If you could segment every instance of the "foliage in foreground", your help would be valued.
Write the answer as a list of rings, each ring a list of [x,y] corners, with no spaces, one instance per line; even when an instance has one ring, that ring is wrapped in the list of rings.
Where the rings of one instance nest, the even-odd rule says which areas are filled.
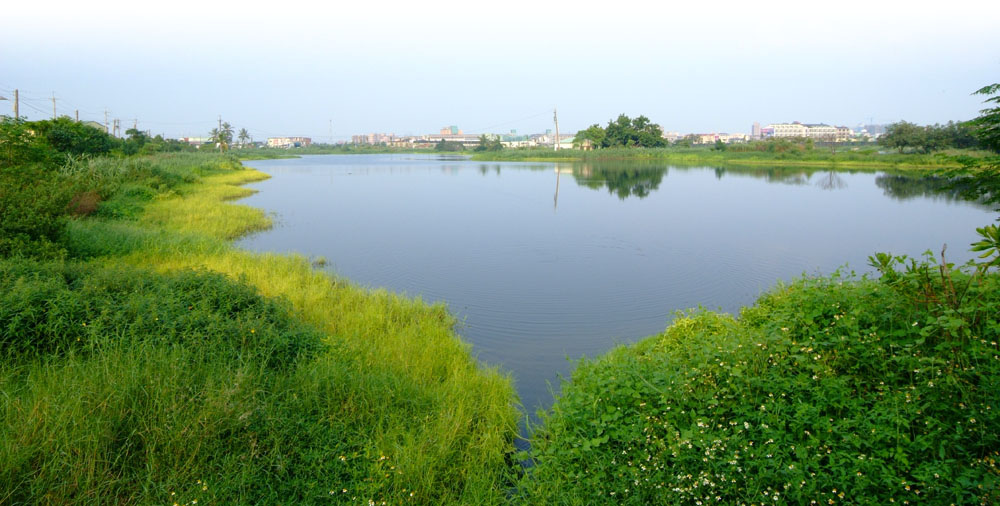
[[[882,254],[872,261],[884,271],[881,281],[848,277],[806,278],[766,294],[736,320],[728,315],[699,311],[680,316],[664,333],[596,360],[581,362],[535,436],[532,455],[536,464],[521,484],[525,502],[560,504],[994,504],[1000,500],[1000,412],[1000,275],[984,270],[957,272],[948,267],[913,261],[903,273],[895,270],[899,259]],[[988,255],[997,253],[986,239],[981,244]]]
[[[57,177],[72,181],[74,190],[94,194],[89,212],[74,214],[69,207],[53,206],[54,240],[63,260],[40,260],[33,247],[15,248],[0,261],[0,503],[237,504],[410,502],[428,504],[494,504],[502,502],[511,474],[509,455],[516,428],[512,386],[506,377],[478,365],[453,330],[454,320],[445,309],[383,292],[371,292],[312,269],[306,258],[253,254],[233,248],[227,240],[270,224],[263,211],[223,202],[252,192],[236,185],[266,177],[223,155],[180,153],[149,158],[86,158],[58,166],[40,164],[36,182]]]
[[[0,389],[6,395],[0,409],[0,499],[9,504],[170,501],[170,491],[190,497],[315,497],[345,470],[317,458],[305,466],[292,464],[301,457],[294,448],[304,424],[312,424],[310,410],[328,405],[332,399],[305,408],[293,398],[297,377],[320,352],[322,333],[292,318],[287,303],[262,298],[254,289],[216,274],[189,271],[166,275],[121,266],[101,267],[86,264],[16,260],[0,262]],[[315,449],[341,454],[351,450],[345,428],[329,422],[313,428]],[[212,482],[212,491],[203,491],[198,480]]]

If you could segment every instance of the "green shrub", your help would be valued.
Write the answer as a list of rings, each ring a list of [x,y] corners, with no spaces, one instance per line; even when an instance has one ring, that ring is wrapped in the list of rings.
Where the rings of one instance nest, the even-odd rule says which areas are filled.
[[[62,177],[37,165],[27,165],[22,167],[0,168],[0,258],[12,256],[28,256],[44,258],[62,257],[63,251],[57,243],[61,240],[69,203],[72,197],[72,190]]]
[[[630,347],[619,348],[600,360],[582,361],[533,439],[532,457],[535,464],[521,484],[526,503],[723,504],[990,504],[1000,500],[1000,416],[997,409],[1000,398],[1000,287],[997,274],[956,273],[923,286],[908,273],[899,274],[906,282],[941,295],[947,280],[969,288],[958,310],[949,312],[945,296],[920,299],[893,280],[876,281],[841,277],[807,278],[765,294],[737,320],[708,311],[682,315],[662,334]]]
[[[123,267],[97,268],[83,265],[26,261],[11,261],[0,264],[0,354],[12,358],[31,356],[64,355],[72,351],[92,353],[112,344],[147,342],[157,345],[194,346],[212,358],[255,360],[270,367],[285,367],[302,355],[312,354],[318,349],[320,336],[315,332],[291,321],[285,303],[262,298],[248,285],[231,281],[219,274],[191,271],[164,275]]]
[[[80,155],[85,154],[96,155],[108,153],[121,142],[103,130],[73,120],[67,117],[62,117],[55,119],[29,122],[30,128],[50,146],[56,152],[67,155]]]

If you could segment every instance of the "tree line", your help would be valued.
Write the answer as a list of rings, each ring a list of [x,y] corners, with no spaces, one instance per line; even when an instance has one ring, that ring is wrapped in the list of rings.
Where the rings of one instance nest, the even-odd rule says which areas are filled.
[[[888,125],[885,133],[878,138],[878,144],[885,147],[898,150],[899,153],[910,152],[928,153],[939,150],[951,148],[962,149],[970,149],[979,148],[980,144],[975,133],[977,129],[975,121],[956,122],[950,121],[944,125],[936,124],[923,126],[905,121],[901,121]]]
[[[622,113],[617,119],[609,120],[607,126],[602,128],[599,124],[594,124],[584,130],[578,132],[574,140],[574,145],[581,146],[588,142],[593,148],[631,147],[665,147],[667,143],[663,136],[662,128],[643,115],[633,119]]]

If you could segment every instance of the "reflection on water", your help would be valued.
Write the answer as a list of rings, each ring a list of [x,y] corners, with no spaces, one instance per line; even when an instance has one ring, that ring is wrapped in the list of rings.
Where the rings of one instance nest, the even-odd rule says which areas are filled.
[[[276,214],[276,227],[239,241],[244,248],[261,251],[293,251],[328,258],[331,270],[362,285],[387,288],[431,301],[444,301],[462,323],[459,331],[479,359],[510,371],[528,413],[549,405],[560,374],[570,374],[573,359],[602,354],[614,346],[662,331],[677,311],[699,306],[736,312],[778,281],[809,273],[827,273],[845,264],[864,270],[868,255],[880,251],[916,256],[947,241],[956,261],[975,236],[974,228],[994,219],[989,210],[933,193],[940,181],[867,172],[841,172],[796,168],[711,168],[667,166],[661,163],[551,163],[475,162],[464,159],[414,155],[331,155],[246,163],[274,176],[253,186],[261,191],[241,202]]]
[[[824,175],[820,176],[816,184],[820,188],[826,190],[838,190],[847,188],[847,184],[836,172],[831,170]]]
[[[622,200],[632,197],[645,198],[658,189],[669,168],[665,166],[644,166],[640,164],[630,164],[623,162],[613,163],[609,162],[600,164],[594,163],[575,164],[572,169],[574,177],[579,185],[594,189],[606,188],[608,192],[617,196]]]
[[[919,177],[895,174],[880,174],[875,179],[876,186],[883,189],[885,195],[901,201],[919,198],[925,198],[949,202],[965,201],[962,196],[962,186],[954,185],[948,178],[937,176],[923,176]],[[988,205],[977,203],[971,204],[986,209],[990,209]]]

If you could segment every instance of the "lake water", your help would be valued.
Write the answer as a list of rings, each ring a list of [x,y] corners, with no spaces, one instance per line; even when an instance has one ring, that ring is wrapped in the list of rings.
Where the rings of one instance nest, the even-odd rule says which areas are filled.
[[[327,155],[245,163],[274,177],[251,186],[260,191],[241,202],[276,214],[275,228],[240,240],[238,245],[251,250],[301,253],[326,258],[332,271],[365,286],[380,287],[447,304],[463,323],[458,330],[480,360],[510,371],[527,412],[549,406],[559,375],[569,375],[573,359],[598,356],[618,344],[629,343],[664,330],[676,311],[699,306],[735,313],[777,282],[804,274],[829,273],[842,266],[867,273],[867,256],[877,251],[917,255],[948,243],[948,259],[960,263],[973,257],[967,246],[976,239],[974,229],[995,219],[990,209],[936,194],[933,181],[885,174],[763,169],[676,168],[661,164],[623,163],[487,163],[428,155]]]

